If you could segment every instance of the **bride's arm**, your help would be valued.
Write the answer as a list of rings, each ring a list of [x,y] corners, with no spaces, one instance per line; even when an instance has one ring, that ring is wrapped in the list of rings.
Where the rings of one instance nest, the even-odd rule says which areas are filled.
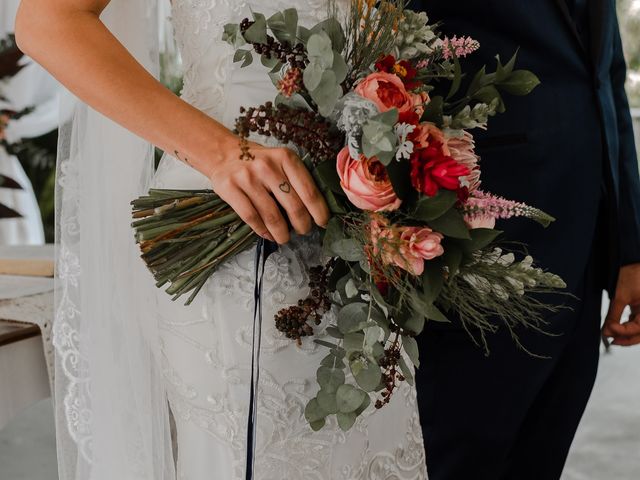
[[[328,210],[306,169],[293,153],[286,149],[275,149],[256,146],[252,162],[240,162],[238,138],[222,125],[182,100],[163,86],[137,62],[100,21],[99,16],[111,0],[22,0],[16,20],[16,39],[20,48],[50,71],[57,79],[89,105],[135,133],[186,162],[210,178],[217,193],[232,206],[258,234],[282,243],[288,240],[288,228],[271,195],[284,207],[295,229],[304,234],[311,228],[311,218],[319,225],[327,224]],[[288,192],[278,187],[288,180],[293,188]]]

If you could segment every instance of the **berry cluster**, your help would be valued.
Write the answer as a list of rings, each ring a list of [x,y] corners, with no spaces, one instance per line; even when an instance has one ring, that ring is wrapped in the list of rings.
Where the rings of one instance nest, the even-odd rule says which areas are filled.
[[[283,104],[274,106],[272,102],[268,102],[258,107],[240,108],[241,115],[237,118],[234,132],[241,137],[241,159],[246,160],[253,159],[247,140],[252,133],[268,137],[273,137],[283,144],[294,144],[306,152],[313,152],[313,161],[315,165],[334,157],[334,152],[340,150],[344,138],[332,130],[330,122],[314,112],[289,107]]]
[[[263,55],[268,59],[276,59],[285,64],[289,64],[292,68],[296,68],[303,70],[308,62],[304,46],[301,42],[294,45],[288,42],[279,42],[271,36],[267,35],[267,43],[252,43],[253,48],[258,55]],[[240,30],[243,35],[254,23],[245,17],[240,24]]]
[[[309,295],[305,298],[299,300],[297,305],[285,308],[279,311],[275,316],[276,328],[287,336],[285,337],[295,340],[300,346],[302,337],[312,336],[314,333],[313,327],[309,322],[319,326],[323,315],[331,308],[331,301],[329,295],[328,282],[329,276],[335,263],[335,260],[331,260],[324,266],[319,266],[311,267],[309,272],[310,278],[309,284],[310,290]]]
[[[383,374],[383,383],[385,387],[381,393],[382,399],[376,399],[375,408],[380,409],[390,402],[392,396],[399,383],[405,381],[405,377],[399,372],[399,361],[401,357],[401,346],[399,341],[400,335],[400,329],[393,323],[389,326],[395,334],[394,342],[384,352],[384,356],[379,362],[380,367],[384,369]]]

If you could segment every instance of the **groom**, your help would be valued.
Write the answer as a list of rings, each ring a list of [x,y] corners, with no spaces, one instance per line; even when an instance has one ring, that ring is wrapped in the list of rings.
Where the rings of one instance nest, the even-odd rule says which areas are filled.
[[[421,339],[422,365],[417,374],[420,406],[430,480],[554,480],[560,478],[569,448],[593,386],[599,356],[601,292],[606,288],[613,299],[603,333],[618,345],[640,344],[640,185],[631,119],[624,89],[625,69],[614,0],[424,0],[413,2],[410,8],[426,10],[432,21],[442,21],[445,33],[471,36],[480,42],[482,49],[464,61],[466,70],[476,71],[484,64],[495,68],[495,52],[505,61],[519,48],[517,68],[530,69],[540,77],[541,85],[528,97],[510,97],[508,111],[490,120],[490,133],[476,135],[485,189],[508,198],[516,198],[553,214],[558,220],[546,231],[527,221],[513,220],[503,226],[506,238],[525,241],[539,265],[564,277],[573,296],[553,299],[572,307],[549,316],[545,332],[517,331],[521,344],[529,353],[517,348],[506,329],[487,337],[490,354],[473,344],[460,324],[430,324]],[[630,322],[621,324],[622,309],[631,304],[633,313]]]

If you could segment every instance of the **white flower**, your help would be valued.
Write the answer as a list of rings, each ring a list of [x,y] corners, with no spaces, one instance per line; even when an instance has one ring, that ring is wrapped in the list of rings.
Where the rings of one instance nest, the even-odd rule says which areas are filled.
[[[399,161],[403,159],[409,160],[414,150],[414,143],[407,139],[408,135],[414,131],[416,127],[414,125],[406,123],[398,123],[394,128],[395,133],[398,139],[398,149],[396,153],[396,160]]]

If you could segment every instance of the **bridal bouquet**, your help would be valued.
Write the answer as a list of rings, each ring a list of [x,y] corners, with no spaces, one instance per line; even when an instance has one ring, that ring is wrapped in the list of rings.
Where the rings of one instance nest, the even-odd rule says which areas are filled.
[[[419,367],[417,338],[427,321],[445,322],[453,315],[481,339],[497,327],[495,319],[511,330],[518,325],[540,328],[544,311],[555,309],[530,294],[564,288],[562,279],[533,265],[530,256],[517,257],[496,246],[496,220],[521,216],[547,225],[554,219],[538,209],[494,195],[481,189],[481,171],[470,129],[485,128],[490,117],[505,110],[503,94],[526,95],[540,82],[532,72],[515,69],[515,56],[489,73],[483,68],[465,82],[460,60],[479,48],[479,43],[468,37],[443,37],[424,14],[405,9],[403,0],[355,1],[343,19],[335,9],[328,19],[310,29],[300,26],[296,9],[281,11],[267,18],[259,12],[237,24],[226,24],[224,39],[236,49],[235,60],[246,67],[258,57],[279,92],[272,102],[242,109],[235,128],[244,145],[242,158],[250,161],[249,135],[272,137],[298,151],[324,195],[333,216],[321,238],[328,263],[312,268],[309,296],[276,314],[276,327],[295,342],[313,334],[323,315],[334,308],[335,320],[325,330],[331,340],[314,340],[328,350],[317,371],[318,394],[307,405],[305,416],[313,429],[321,429],[329,416],[336,415],[339,426],[346,431],[372,402],[380,409],[389,402],[400,381],[413,382],[412,366]],[[188,304],[222,261],[252,243],[256,236],[213,191],[154,191],[134,201],[134,226],[144,259],[161,287],[168,284],[167,292],[177,298],[189,292]]]

